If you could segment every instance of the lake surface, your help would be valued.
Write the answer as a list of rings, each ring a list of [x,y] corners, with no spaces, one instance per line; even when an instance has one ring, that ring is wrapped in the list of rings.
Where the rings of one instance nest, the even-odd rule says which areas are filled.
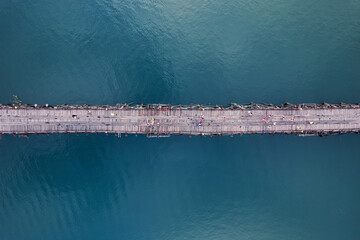
[[[118,137],[90,135],[31,136],[27,139],[13,136],[3,136],[0,142],[0,239],[8,240],[19,239],[99,240],[218,239],[360,239],[360,135],[353,134],[324,137],[267,136],[205,137],[173,137],[165,139],[148,139],[143,136]],[[286,101],[297,103],[345,102],[360,103],[360,2],[356,0],[300,1],[286,0],[264,1],[226,0],[222,1],[208,0],[183,1],[67,0],[1,0],[0,5],[0,103],[11,103],[13,94],[18,95],[24,103],[51,104],[108,104],[125,103],[218,104],[258,102],[280,104]]]

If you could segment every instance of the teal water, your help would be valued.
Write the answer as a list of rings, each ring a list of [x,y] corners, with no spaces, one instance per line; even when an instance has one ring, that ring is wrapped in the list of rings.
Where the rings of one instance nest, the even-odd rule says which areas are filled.
[[[122,138],[102,135],[88,135],[32,136],[28,139],[4,135],[0,141],[0,239],[62,239],[127,239],[356,239],[360,238],[360,160],[359,155],[360,135],[350,134],[330,137],[260,136],[248,136],[229,138],[174,137],[167,139],[148,139],[142,136]],[[1,0],[0,5],[0,103],[10,103],[14,93],[25,103],[74,104],[159,103],[185,104],[192,103],[217,104],[259,102],[281,103],[288,101],[295,103],[310,102],[360,102],[360,4],[359,0],[301,1],[286,0],[266,1],[227,0],[223,1],[153,1],[97,0],[93,1],[47,0]]]

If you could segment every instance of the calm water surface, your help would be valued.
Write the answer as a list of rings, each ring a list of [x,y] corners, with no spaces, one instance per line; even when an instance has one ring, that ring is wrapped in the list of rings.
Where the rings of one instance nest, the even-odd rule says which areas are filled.
[[[325,137],[263,136],[248,136],[229,138],[174,137],[167,139],[149,139],[142,137],[117,138],[113,136],[95,135],[53,135],[24,138],[4,135],[0,143],[0,239],[8,240],[19,239],[104,240],[179,239],[360,239],[360,135],[346,135]],[[0,5],[0,103],[10,103],[14,93],[26,103],[72,104],[161,103],[179,104],[196,103],[226,104],[230,102],[269,102],[277,104],[285,102],[360,102],[360,2],[356,0],[306,0],[302,1],[286,0],[262,1],[236,0],[155,1],[91,0],[1,0]]]

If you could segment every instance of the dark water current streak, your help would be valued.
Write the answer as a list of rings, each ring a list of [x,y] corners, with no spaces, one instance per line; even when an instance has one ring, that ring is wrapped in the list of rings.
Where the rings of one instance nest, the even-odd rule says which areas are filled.
[[[0,5],[0,103],[9,103],[14,93],[25,103],[50,104],[113,104],[125,102],[187,104],[191,103],[218,104],[258,102],[284,103],[360,102],[360,2],[356,0],[308,0],[240,1],[228,0],[141,1],[115,0],[1,0]],[[28,139],[4,135],[0,143],[0,239],[10,240],[69,239],[104,240],[179,239],[360,239],[360,190],[359,135],[351,135],[303,138],[290,136],[250,136],[227,138],[172,137],[168,139],[122,138],[88,135],[32,136]]]

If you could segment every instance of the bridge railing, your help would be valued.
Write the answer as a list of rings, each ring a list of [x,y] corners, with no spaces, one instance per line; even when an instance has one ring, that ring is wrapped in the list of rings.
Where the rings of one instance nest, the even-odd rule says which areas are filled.
[[[292,104],[288,102],[280,105],[269,104],[263,103],[253,103],[243,104],[231,103],[227,105],[216,105],[196,104],[182,105],[160,104],[132,104],[134,103],[126,104],[116,104],[115,106],[105,105],[89,105],[85,104],[81,105],[69,105],[65,104],[54,106],[50,105],[24,104],[19,105],[17,104],[0,104],[0,109],[82,109],[86,110],[97,109],[111,110],[128,109],[179,109],[202,110],[241,110],[272,109],[322,109],[353,108],[360,108],[360,103],[356,104],[350,104],[342,103],[334,104],[324,103],[318,104],[314,103],[296,104]]]

